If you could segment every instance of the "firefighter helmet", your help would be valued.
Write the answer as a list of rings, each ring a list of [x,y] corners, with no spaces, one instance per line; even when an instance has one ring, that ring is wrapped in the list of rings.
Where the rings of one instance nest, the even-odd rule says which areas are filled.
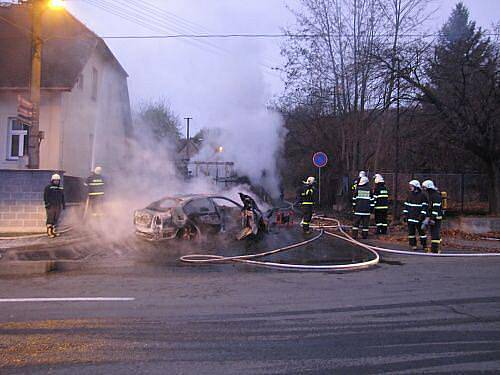
[[[419,189],[421,189],[421,186],[419,181],[417,180],[411,180],[409,183],[409,185]]]
[[[98,166],[96,168],[95,166],[94,172],[95,174],[100,175],[102,172],[102,167]]]
[[[367,184],[369,183],[369,179],[366,177],[361,177],[359,181],[358,185],[362,186]]]
[[[311,177],[313,176],[309,177],[308,177],[306,181],[307,186],[308,185],[311,185],[315,183],[315,177]]]
[[[380,183],[384,182],[384,180],[383,176],[379,174],[375,174],[374,179],[375,183]]]
[[[53,174],[51,177],[51,181],[59,181],[61,180],[61,176],[58,174]]]
[[[358,176],[359,178],[366,177],[366,172],[364,171],[360,171]]]
[[[423,182],[422,185],[425,189],[428,189],[437,190],[437,189],[432,180],[427,180]]]

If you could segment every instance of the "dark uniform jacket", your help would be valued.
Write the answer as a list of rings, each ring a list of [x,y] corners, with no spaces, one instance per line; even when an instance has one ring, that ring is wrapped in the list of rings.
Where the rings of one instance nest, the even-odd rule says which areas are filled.
[[[312,206],[315,204],[316,194],[316,190],[314,186],[310,185],[304,184],[300,190],[299,189],[298,199],[301,205],[304,206],[308,205]]]
[[[389,193],[387,188],[384,183],[377,183],[374,188],[373,197],[375,202],[374,206],[375,210],[381,210],[388,209],[389,199]]]
[[[88,195],[91,197],[104,195],[104,180],[102,176],[94,173],[92,173],[86,180],[86,184],[88,187]]]
[[[405,214],[408,222],[413,223],[419,223],[424,219],[427,214],[427,210],[428,206],[427,199],[424,193],[420,189],[416,189],[409,192],[406,200],[404,206],[403,214]]]
[[[361,186],[359,184],[357,187],[354,194],[353,201],[354,214],[362,216],[369,216],[374,206],[374,200],[369,186],[370,185],[366,184]]]
[[[441,194],[438,190],[428,189],[427,192],[428,207],[427,209],[426,216],[435,221],[442,220],[443,216],[442,203],[442,199]]]
[[[45,187],[44,192],[44,202],[46,208],[65,208],[64,190],[63,187],[51,183]]]

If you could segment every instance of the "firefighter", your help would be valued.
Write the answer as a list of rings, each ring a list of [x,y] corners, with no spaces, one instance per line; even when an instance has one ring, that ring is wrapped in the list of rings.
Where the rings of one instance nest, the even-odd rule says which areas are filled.
[[[426,211],[426,216],[424,224],[424,228],[425,227],[429,226],[431,235],[431,249],[432,253],[440,253],[440,249],[441,237],[440,233],[441,227],[441,222],[443,217],[442,200],[441,194],[437,188],[431,180],[427,180],[422,183],[423,188],[427,195],[428,207]]]
[[[375,186],[374,187],[373,196],[375,205],[374,206],[375,216],[376,230],[376,234],[387,234],[388,224],[387,220],[388,212],[388,205],[389,195],[383,176],[377,173],[374,177]]]
[[[60,186],[61,178],[59,174],[54,174],[51,176],[51,180],[50,184],[45,187],[44,192],[44,200],[46,211],[47,218],[46,221],[47,230],[47,234],[49,238],[53,238],[59,236],[59,234],[56,230],[57,225],[61,214],[61,210],[65,210],[64,188]]]
[[[357,187],[361,178],[364,177],[366,177],[366,172],[364,171],[360,171],[358,175],[353,181],[353,182],[351,186],[351,200],[354,207],[354,199]],[[354,214],[354,211],[353,212]]]
[[[354,199],[354,195],[359,182],[362,177],[366,177],[366,172],[364,171],[360,171],[358,175],[358,177],[353,180],[353,184],[351,186],[351,195]]]
[[[104,180],[102,176],[102,168],[98,165],[91,174],[86,180],[85,184],[88,188],[87,208],[90,212],[92,216],[97,218],[102,216],[102,206],[104,198],[104,190],[105,184]]]
[[[413,250],[417,250],[416,232],[418,231],[421,245],[425,252],[427,248],[427,238],[425,230],[422,226],[423,221],[426,217],[428,204],[425,196],[422,191],[420,183],[418,180],[413,180],[409,182],[409,192],[406,200],[404,206],[403,214],[408,226],[408,235],[409,245]]]
[[[374,202],[367,177],[361,177],[356,188],[353,199],[354,221],[352,229],[353,238],[356,239],[358,236],[359,227],[362,231],[362,238],[366,239],[368,236],[370,216],[374,206]]]
[[[298,196],[298,200],[300,204],[303,213],[303,217],[301,223],[303,230],[303,232],[307,234],[310,233],[310,225],[312,218],[315,201],[316,191],[314,184],[315,184],[315,177],[308,177],[306,181],[303,182],[303,185],[299,192]]]

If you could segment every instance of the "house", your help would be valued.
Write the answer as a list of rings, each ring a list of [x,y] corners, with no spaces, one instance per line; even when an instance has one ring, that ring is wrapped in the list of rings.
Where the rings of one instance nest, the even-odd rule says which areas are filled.
[[[67,11],[46,9],[42,17],[42,34],[43,40],[40,121],[40,130],[45,134],[40,146],[40,169],[64,170],[68,174],[74,176],[86,176],[94,165],[102,165],[109,171],[116,167],[123,156],[126,134],[131,125],[131,120],[127,81],[128,75],[102,39],[86,27]],[[18,95],[29,98],[31,59],[30,13],[28,4],[20,4],[0,8],[0,169],[26,169],[27,138],[30,127],[16,120]]]
[[[102,165],[107,175],[120,168],[126,156],[127,138],[131,129],[131,115],[126,72],[103,40],[90,30],[67,11],[46,9],[42,16],[42,35],[43,41],[42,60],[40,116],[39,127],[44,136],[40,144],[40,170],[27,169],[27,143],[30,126],[17,118],[18,95],[29,99],[31,63],[31,15],[28,3],[0,6],[0,231],[32,231],[44,226],[43,219],[42,191],[52,172],[57,171],[71,177],[86,177],[94,166]]]

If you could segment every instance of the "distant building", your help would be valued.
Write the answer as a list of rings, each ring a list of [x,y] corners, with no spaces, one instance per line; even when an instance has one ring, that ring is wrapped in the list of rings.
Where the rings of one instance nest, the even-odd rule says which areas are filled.
[[[42,73],[40,119],[40,130],[45,134],[40,146],[40,169],[64,170],[68,175],[86,176],[94,165],[103,165],[108,172],[116,167],[123,158],[126,135],[131,125],[131,120],[127,81],[128,75],[102,39],[96,35],[67,11],[46,9],[42,17],[42,32],[44,40],[42,59]],[[21,95],[29,99],[29,91],[31,64],[31,20],[28,4],[0,7],[0,169],[25,169],[26,165],[28,126],[17,120],[17,96]]]

